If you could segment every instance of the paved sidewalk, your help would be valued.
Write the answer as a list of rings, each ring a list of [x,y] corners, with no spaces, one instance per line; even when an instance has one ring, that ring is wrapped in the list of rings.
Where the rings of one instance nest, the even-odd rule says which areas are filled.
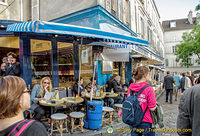
[[[178,112],[178,101],[173,101],[173,104],[165,103],[165,91],[162,91],[161,93],[157,95],[157,101],[162,105],[164,113],[164,125],[165,125],[163,129],[161,130],[164,132],[156,132],[156,136],[178,136],[176,132],[172,132],[172,133],[166,131],[171,131],[176,130],[176,123]],[[121,121],[117,122],[115,119],[113,122],[113,127],[112,127],[114,131],[112,134],[108,134],[107,131],[108,125],[107,127],[103,127],[103,129],[99,130],[99,131],[87,129],[84,129],[84,132],[82,133],[79,131],[78,130],[73,133],[74,134],[69,133],[65,133],[64,136],[130,136],[130,132],[127,131],[130,131],[129,126],[125,124]]]

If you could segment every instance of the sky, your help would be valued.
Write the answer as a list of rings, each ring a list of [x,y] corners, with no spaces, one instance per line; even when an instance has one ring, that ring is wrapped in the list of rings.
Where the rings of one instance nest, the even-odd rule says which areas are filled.
[[[154,0],[155,2],[160,15],[161,21],[168,20],[176,19],[180,19],[187,18],[187,16],[190,10],[194,11],[193,12],[193,17],[196,17],[196,13],[197,13],[195,10],[196,4],[197,6],[200,2],[200,0]]]

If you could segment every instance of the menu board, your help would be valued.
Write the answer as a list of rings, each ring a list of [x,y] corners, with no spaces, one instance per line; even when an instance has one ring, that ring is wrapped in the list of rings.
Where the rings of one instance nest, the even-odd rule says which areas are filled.
[[[113,69],[113,62],[111,61],[102,61],[102,73],[105,74],[111,74]]]

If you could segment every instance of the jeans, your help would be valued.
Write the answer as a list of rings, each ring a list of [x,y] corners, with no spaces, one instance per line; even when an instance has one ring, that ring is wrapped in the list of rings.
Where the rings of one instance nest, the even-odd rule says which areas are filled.
[[[155,132],[153,132],[152,125],[151,123],[143,122],[139,125],[140,126],[134,127],[130,126],[131,132],[131,136],[155,136]]]
[[[170,92],[170,103],[172,103],[173,97],[173,89],[166,89],[166,102],[168,102],[168,97]]]
[[[114,103],[121,104],[122,104],[123,100],[123,97],[119,96],[113,99],[114,98],[108,98],[108,101],[109,107],[114,108]],[[115,103],[115,101],[116,101],[116,102]]]

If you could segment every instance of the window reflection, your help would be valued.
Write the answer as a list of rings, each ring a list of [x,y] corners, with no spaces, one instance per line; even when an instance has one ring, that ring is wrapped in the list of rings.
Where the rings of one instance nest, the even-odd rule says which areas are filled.
[[[74,64],[73,59],[74,61],[73,56],[74,56],[73,53],[73,44],[71,43],[58,42],[58,57],[59,73],[59,86],[72,87],[72,86],[74,83]]]
[[[40,83],[41,78],[45,77],[46,76],[50,77],[52,80],[52,71],[51,56],[51,41],[39,40],[35,40],[31,39],[31,59],[32,77],[32,85],[34,85]]]

